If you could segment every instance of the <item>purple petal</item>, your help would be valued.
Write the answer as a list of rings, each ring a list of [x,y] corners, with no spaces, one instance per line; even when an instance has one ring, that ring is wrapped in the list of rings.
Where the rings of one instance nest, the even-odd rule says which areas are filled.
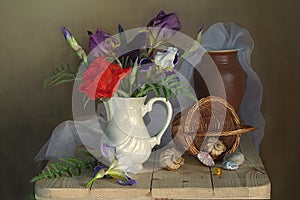
[[[140,67],[139,70],[141,72],[145,72],[149,70],[154,64],[152,60],[148,58],[144,58],[142,59],[141,59],[139,63]]]
[[[125,186],[135,186],[137,183],[137,181],[133,179],[126,175],[125,174],[127,181],[125,182],[121,181],[123,180],[118,179],[118,184]]]
[[[72,38],[72,34],[63,26],[62,25],[61,29],[64,35],[65,39],[70,38]]]
[[[173,13],[167,14],[162,10],[161,10],[156,17],[151,20],[148,24],[147,26],[150,27],[156,27],[170,29],[177,31],[180,30],[181,26],[180,22],[179,21],[176,13]]]
[[[156,17],[151,20],[148,24],[147,27],[149,27],[150,31],[157,37],[161,39],[168,39],[174,35],[175,33],[181,29],[181,25],[177,16],[176,13],[173,13],[167,14],[162,10],[161,10]],[[152,28],[150,27],[154,27],[157,29],[156,30]]]
[[[200,28],[198,32],[198,33],[203,32],[204,28],[205,28],[205,24],[203,24]]]
[[[87,31],[87,34],[90,36],[94,34],[90,31]]]
[[[124,32],[124,31],[123,27],[119,24],[118,25],[118,32],[120,33]]]
[[[106,33],[100,29],[97,29],[97,32],[94,34],[90,34],[89,32],[90,37],[89,42],[89,48],[92,55],[96,57],[106,54],[112,50],[114,43],[114,41],[108,42],[104,41],[108,38],[111,38],[111,35],[107,33]]]
[[[173,61],[173,64],[176,65],[178,63],[179,59],[179,54],[177,52]]]
[[[107,158],[111,158],[115,157],[116,153],[116,147],[111,146],[105,143],[103,143],[101,148],[102,152],[103,155]]]
[[[90,45],[93,45],[91,46],[90,46],[90,50],[91,50],[99,44],[105,40],[105,39],[110,37],[110,34],[105,33],[105,32],[100,29],[97,29],[97,32],[94,34],[90,35]]]
[[[108,169],[106,168],[108,167],[104,166],[98,164],[94,169],[92,177],[95,177],[98,172],[102,169]]]

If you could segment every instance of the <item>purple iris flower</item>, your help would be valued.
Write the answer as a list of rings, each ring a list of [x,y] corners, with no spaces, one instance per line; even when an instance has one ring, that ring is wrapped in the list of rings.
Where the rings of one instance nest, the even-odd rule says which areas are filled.
[[[181,25],[177,16],[176,13],[174,13],[166,14],[162,9],[155,18],[154,18],[149,22],[147,26],[150,31],[154,36],[157,39],[161,39],[166,40],[172,37],[175,33],[181,29]]]
[[[118,179],[117,183],[118,181],[118,184],[125,186],[135,186],[137,183],[137,181],[133,179],[126,175],[125,176],[127,180],[126,182],[123,181],[119,179]]]
[[[116,44],[116,42],[113,38],[112,39],[110,34],[106,33],[100,29],[97,29],[97,31],[94,35],[92,32],[88,32],[90,36],[89,43],[90,54],[96,57],[109,54],[113,49]]]

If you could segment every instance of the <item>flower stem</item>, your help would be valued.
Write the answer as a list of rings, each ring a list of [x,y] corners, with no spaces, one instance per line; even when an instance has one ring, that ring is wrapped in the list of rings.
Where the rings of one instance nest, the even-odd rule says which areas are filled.
[[[123,69],[122,64],[118,58],[116,57],[114,57],[120,67],[121,66]]]
[[[93,177],[95,178],[90,179],[85,185],[86,188],[91,186],[93,182],[97,179],[97,177]]]
[[[117,56],[113,53],[112,52],[112,56],[119,66],[123,68],[121,61],[117,58],[119,57],[115,57]]]
[[[153,50],[153,49],[154,48],[150,47],[147,52],[148,57],[149,57],[151,53]]]

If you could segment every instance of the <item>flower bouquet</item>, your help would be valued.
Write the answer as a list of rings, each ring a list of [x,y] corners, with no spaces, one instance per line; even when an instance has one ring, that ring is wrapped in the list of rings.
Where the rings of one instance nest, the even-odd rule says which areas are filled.
[[[45,79],[44,83],[44,87],[54,86],[63,83],[76,80],[84,80],[78,89],[82,92],[85,93],[89,100],[104,100],[113,96],[126,97],[141,97],[152,91],[158,96],[163,96],[168,100],[171,96],[184,95],[196,100],[187,88],[185,84],[180,81],[176,72],[176,66],[182,58],[199,48],[203,27],[199,31],[197,38],[187,51],[181,53],[176,47],[166,46],[169,40],[180,30],[181,26],[177,16],[175,13],[166,14],[164,11],[160,11],[156,17],[150,21],[145,29],[140,29],[137,34],[132,40],[128,42],[126,36],[125,32],[121,25],[118,25],[119,34],[117,34],[119,38],[114,37],[98,28],[95,34],[88,30],[89,40],[89,57],[73,36],[65,27],[62,27],[62,31],[67,42],[74,49],[81,60],[77,66],[73,68],[69,66],[56,69],[52,75]]]
[[[112,36],[99,28],[95,33],[88,31],[89,39],[89,55],[84,51],[70,31],[62,26],[62,31],[67,42],[76,53],[80,59],[79,65],[73,67],[67,66],[56,69],[44,82],[44,87],[51,87],[63,83],[71,81],[80,81],[78,90],[84,94],[84,105],[86,106],[90,101],[94,101],[96,105],[103,101],[107,113],[108,123],[107,127],[104,131],[106,136],[103,140],[101,147],[111,147],[115,153],[114,159],[110,159],[110,167],[96,167],[93,178],[86,185],[91,185],[94,180],[107,176],[118,177],[122,179],[121,183],[126,185],[126,181],[136,183],[126,175],[126,172],[136,172],[142,169],[142,165],[149,157],[154,146],[160,144],[161,138],[171,121],[172,113],[172,106],[169,101],[170,98],[175,98],[180,95],[184,95],[196,102],[197,99],[190,90],[187,84],[182,81],[176,67],[186,56],[200,48],[200,43],[203,27],[201,27],[196,37],[186,50],[179,49],[170,44],[170,39],[180,30],[181,26],[176,13],[167,14],[161,10],[156,17],[151,20],[145,28],[137,29],[133,36],[124,30],[122,26],[118,25],[118,35]],[[151,137],[148,132],[143,121],[143,117],[146,113],[151,111],[153,104],[157,101],[161,101],[166,104],[168,114],[165,125],[156,137]],[[151,93],[154,97],[145,104],[146,96]],[[103,155],[106,155],[105,150],[101,149]],[[131,40],[127,35],[132,36]],[[117,174],[113,173],[118,170]]]

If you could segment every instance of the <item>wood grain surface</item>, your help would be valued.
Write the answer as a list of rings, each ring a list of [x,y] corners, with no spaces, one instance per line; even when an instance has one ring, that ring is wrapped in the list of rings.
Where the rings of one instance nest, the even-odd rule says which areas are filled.
[[[249,135],[246,134],[241,137],[241,143],[237,151],[242,152],[245,156],[245,161],[238,170],[234,171],[222,170],[222,176],[217,176],[211,175],[211,169],[203,165],[194,157],[184,154],[185,163],[182,167],[175,171],[169,171],[162,169],[157,169],[158,161],[159,156],[154,153],[144,167],[143,173],[131,174],[131,177],[137,180],[137,186],[121,186],[116,183],[116,179],[105,179],[97,180],[94,184],[92,190],[86,189],[83,185],[90,177],[90,172],[86,171],[80,176],[74,177],[65,177],[53,179],[46,179],[38,181],[35,185],[36,197],[39,200],[86,199],[180,199],[270,199],[270,195],[271,185],[269,179],[262,162],[254,147]],[[216,168],[222,164],[217,163]]]

